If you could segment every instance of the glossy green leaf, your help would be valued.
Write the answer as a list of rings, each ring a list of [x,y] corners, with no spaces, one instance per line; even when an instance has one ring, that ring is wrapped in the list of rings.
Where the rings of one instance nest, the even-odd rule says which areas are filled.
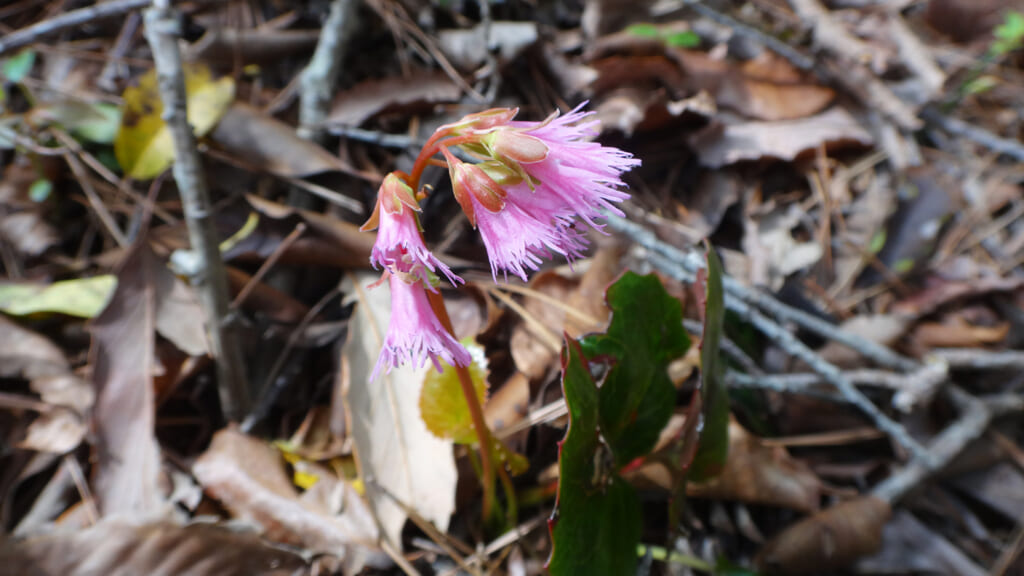
[[[627,271],[607,290],[606,300],[613,313],[607,333],[587,337],[583,342],[588,360],[611,364],[601,388],[599,403],[601,431],[611,447],[616,466],[621,467],[651,451],[674,408],[675,390],[667,373],[668,364],[685,353],[690,345],[690,340],[682,325],[682,310],[679,301],[669,295],[655,275],[642,276]]]
[[[40,313],[59,313],[84,318],[92,318],[98,315],[105,307],[117,284],[117,277],[110,275],[99,276],[63,281],[47,285],[12,283],[0,284],[0,311],[13,316],[21,316]]]
[[[704,329],[700,346],[701,364],[702,427],[700,431],[698,449],[689,470],[689,479],[696,481],[706,480],[720,473],[725,464],[728,448],[729,399],[724,380],[725,365],[720,352],[720,344],[723,331],[725,311],[721,263],[714,250],[709,247],[707,254],[707,279],[704,291]]]
[[[443,364],[443,371],[429,370],[425,377],[421,391],[419,405],[422,419],[430,432],[441,439],[449,439],[460,444],[476,444],[477,439],[468,405],[463,394],[457,370],[447,364]],[[487,390],[485,360],[483,348],[476,343],[464,342],[473,359],[469,370],[478,399],[482,407],[485,401]]]
[[[635,573],[637,561],[636,548],[641,536],[641,519],[638,499],[632,487],[616,474],[607,446],[601,441],[598,430],[598,389],[591,375],[589,365],[578,343],[570,339],[562,351],[563,390],[569,412],[569,426],[559,452],[559,485],[555,516],[549,523],[554,547],[547,569],[554,576],[621,576]]]

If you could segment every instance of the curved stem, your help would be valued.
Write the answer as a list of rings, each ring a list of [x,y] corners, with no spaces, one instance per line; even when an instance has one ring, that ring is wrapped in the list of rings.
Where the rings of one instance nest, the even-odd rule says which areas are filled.
[[[417,190],[422,173],[429,164],[429,160],[440,151],[441,147],[446,147],[455,146],[466,143],[477,141],[479,137],[474,134],[465,135],[453,137],[445,142],[440,142],[441,138],[435,139],[437,135],[435,134],[422,149],[415,162],[407,183],[415,190]]]
[[[482,407],[478,399],[469,371],[467,367],[455,365],[454,367],[458,375],[463,394],[466,400],[480,447],[481,465],[483,472],[483,516],[485,520],[490,517],[491,507],[494,497],[494,469],[491,457],[492,448],[490,431],[485,421]],[[441,323],[450,334],[454,335],[453,328],[442,297],[439,292],[428,292],[431,305]]]

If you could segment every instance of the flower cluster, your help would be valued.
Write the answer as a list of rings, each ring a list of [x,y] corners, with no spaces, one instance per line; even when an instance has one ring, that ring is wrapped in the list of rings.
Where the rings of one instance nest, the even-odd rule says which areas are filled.
[[[604,211],[622,215],[615,204],[628,198],[620,175],[640,163],[628,153],[591,141],[599,132],[597,120],[579,107],[564,116],[554,115],[541,122],[514,121],[517,109],[494,109],[464,117],[461,121],[440,127],[425,146],[410,176],[393,172],[382,183],[374,213],[362,229],[379,229],[370,260],[374,267],[384,269],[392,291],[393,310],[385,343],[372,378],[384,368],[407,363],[420,367],[429,357],[440,371],[439,358],[452,365],[467,366],[471,357],[439,320],[433,306],[442,304],[437,292],[442,274],[454,285],[463,281],[425,247],[417,213],[421,210],[415,190],[420,172],[437,153],[442,153],[450,172],[454,195],[472,225],[479,231],[488,255],[494,279],[512,274],[526,281],[528,270],[537,270],[543,259],[559,253],[570,261],[581,256],[588,243],[585,236],[576,226],[577,219],[599,230],[598,220]],[[479,162],[462,161],[451,151],[456,147]]]

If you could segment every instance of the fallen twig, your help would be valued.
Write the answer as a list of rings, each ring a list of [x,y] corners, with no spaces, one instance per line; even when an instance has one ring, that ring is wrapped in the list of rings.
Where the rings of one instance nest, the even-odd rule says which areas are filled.
[[[935,125],[951,135],[966,138],[989,149],[1019,161],[1024,161],[1024,145],[1020,141],[1004,138],[978,127],[958,119],[947,116],[932,108],[926,108],[921,113],[922,118]]]
[[[329,111],[341,65],[344,59],[349,32],[355,27],[357,2],[353,0],[335,0],[331,2],[329,15],[321,30],[320,36],[315,52],[301,75],[299,122],[298,135],[305,140],[320,141],[324,133],[323,125]]]
[[[29,44],[47,36],[93,21],[120,15],[130,11],[142,8],[150,4],[150,0],[112,0],[61,14],[8,34],[0,39],[0,55]]]
[[[1019,396],[1007,395],[982,399],[976,398],[954,386],[950,386],[948,390],[952,400],[962,408],[962,415],[956,422],[949,426],[929,444],[929,452],[932,457],[927,460],[914,460],[874,488],[873,494],[892,503],[902,498],[920,483],[945,467],[971,443],[982,436],[990,423],[995,417],[1024,408],[1024,402]]]
[[[987,370],[1012,369],[1019,370],[1024,368],[1024,351],[1013,350],[996,352],[976,349],[947,349],[943,348],[931,350],[932,354],[946,362],[950,368]]]
[[[844,345],[856,351],[866,358],[882,366],[907,372],[916,370],[917,363],[890,350],[883,346],[850,333],[820,318],[782,303],[773,297],[758,290],[748,288],[727,275],[722,281],[727,294],[761,309],[784,322],[792,322],[817,335]],[[673,264],[681,267],[691,276],[704,266],[703,257],[694,250],[684,252],[658,239],[653,232],[627,219],[609,216],[606,221],[611,228],[629,237],[639,245],[663,257]]]
[[[181,30],[169,0],[155,0],[145,14],[145,35],[152,49],[163,108],[163,116],[172,135],[175,152],[173,172],[181,197],[192,250],[196,257],[196,265],[190,278],[198,293],[207,321],[212,353],[217,365],[219,395],[224,416],[231,421],[240,418],[249,410],[249,396],[241,350],[233,328],[228,321],[229,303],[226,274],[210,212],[210,200],[192,129],[188,122],[185,86],[181,55],[177,43]]]

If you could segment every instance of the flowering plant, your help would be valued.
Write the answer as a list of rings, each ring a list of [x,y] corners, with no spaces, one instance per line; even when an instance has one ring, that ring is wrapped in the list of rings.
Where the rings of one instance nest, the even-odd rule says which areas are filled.
[[[470,364],[469,352],[454,338],[438,290],[441,274],[455,286],[463,281],[425,247],[418,215],[425,190],[415,191],[423,171],[440,152],[450,173],[454,196],[472,225],[479,231],[488,255],[494,279],[507,279],[509,272],[525,281],[529,270],[537,270],[543,259],[559,253],[570,261],[581,256],[589,241],[576,226],[578,220],[596,229],[603,210],[622,216],[615,204],[628,198],[620,175],[640,163],[630,154],[589,140],[599,134],[598,123],[592,112],[581,112],[582,105],[562,117],[556,113],[541,122],[514,121],[518,109],[498,108],[469,115],[457,122],[439,127],[425,145],[409,175],[394,171],[383,180],[373,214],[362,229],[379,231],[370,259],[375,268],[383,269],[392,291],[393,311],[385,341],[371,380],[383,370],[408,362],[418,368],[429,358],[440,371],[440,359],[456,367]],[[478,159],[476,163],[461,161],[452,150],[458,148],[463,156]]]
[[[470,353],[456,340],[439,289],[442,275],[454,285],[464,282],[426,247],[418,214],[427,190],[418,188],[423,169],[432,164],[448,167],[454,196],[473,227],[479,231],[488,255],[494,281],[512,274],[526,281],[528,270],[537,270],[543,259],[559,253],[570,261],[581,256],[588,240],[577,227],[578,220],[598,230],[603,211],[624,215],[614,204],[629,198],[620,175],[640,163],[628,153],[590,141],[599,133],[597,120],[588,112],[581,112],[582,105],[563,116],[554,113],[542,122],[514,121],[518,109],[498,108],[470,115],[436,130],[419,154],[410,174],[395,171],[384,178],[373,213],[362,229],[379,231],[370,258],[373,267],[384,270],[380,284],[387,278],[392,297],[392,313],[382,349],[370,380],[400,364],[423,365],[428,358],[440,372],[442,359],[455,369],[480,447],[485,519],[492,509],[494,474],[496,468],[507,490],[511,485],[503,467],[491,465],[499,460],[497,441],[490,436],[468,367],[471,363]],[[473,158],[475,162],[460,161],[459,156]]]

